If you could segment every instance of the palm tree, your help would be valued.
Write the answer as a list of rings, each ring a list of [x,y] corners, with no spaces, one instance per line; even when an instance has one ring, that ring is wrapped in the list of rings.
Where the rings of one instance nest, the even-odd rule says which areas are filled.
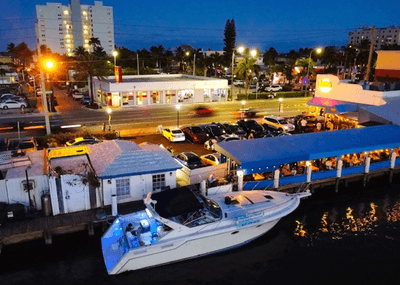
[[[250,81],[252,77],[252,73],[254,70],[255,64],[257,60],[253,58],[248,56],[244,56],[242,60],[239,63],[235,71],[235,72],[240,78],[244,78],[245,82],[246,92],[247,100],[248,98],[248,91],[250,83]]]
[[[103,49],[98,38],[91,38],[89,42],[92,45],[93,51],[92,53],[87,52],[83,47],[77,47],[74,52],[75,54],[75,59],[78,64],[75,67],[76,73],[74,76],[74,80],[86,82],[88,78],[90,79],[89,92],[93,102],[94,100],[94,94],[92,84],[92,79],[94,75],[100,80],[104,80],[111,72],[109,65],[107,63],[107,59],[106,54]]]

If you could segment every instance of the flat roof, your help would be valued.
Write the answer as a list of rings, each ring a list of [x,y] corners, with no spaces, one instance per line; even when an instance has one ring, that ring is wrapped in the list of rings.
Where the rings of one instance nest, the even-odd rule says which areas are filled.
[[[140,83],[157,82],[186,81],[199,81],[220,80],[224,80],[224,79],[195,76],[185,75],[181,75],[177,74],[179,75],[152,75],[140,76],[142,75],[136,76],[122,76],[122,83]],[[108,77],[108,82],[111,83],[116,83],[115,76],[110,76],[112,77]]]
[[[384,125],[371,127],[314,133],[301,134],[290,136],[257,139],[223,142],[215,145],[215,150],[234,160],[239,164],[246,174],[271,171],[281,164],[317,159],[327,157],[341,156],[342,155],[383,149],[400,147],[400,127],[393,125]]]

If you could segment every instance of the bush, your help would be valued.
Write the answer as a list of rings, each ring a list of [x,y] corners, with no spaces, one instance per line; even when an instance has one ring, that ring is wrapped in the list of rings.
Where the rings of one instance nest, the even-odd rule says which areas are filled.
[[[58,147],[63,146],[70,140],[72,140],[79,137],[88,136],[92,136],[98,139],[103,140],[108,140],[117,139],[118,137],[118,133],[114,131],[108,131],[104,132],[100,131],[96,132],[84,131],[79,131],[81,132],[77,132],[71,133],[72,132],[53,134],[51,135],[46,138],[44,143],[46,143],[51,147]]]
[[[301,97],[305,97],[305,91],[290,91],[286,92],[278,92],[258,93],[250,93],[248,96],[248,100],[255,100],[257,96],[257,99],[269,99],[271,95],[276,94],[276,98],[290,98]],[[247,98],[246,94],[241,93],[240,95],[239,93],[236,100],[247,100]]]

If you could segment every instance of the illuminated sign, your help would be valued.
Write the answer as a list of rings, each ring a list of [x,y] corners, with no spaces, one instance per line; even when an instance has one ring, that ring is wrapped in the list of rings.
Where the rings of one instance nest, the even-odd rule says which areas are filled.
[[[320,90],[325,93],[330,91],[332,88],[332,82],[331,82],[327,79],[322,79],[324,80],[319,80],[318,85]]]
[[[72,156],[76,156],[85,154],[89,154],[89,150],[87,146],[78,146],[74,147],[68,147],[56,149],[50,149],[48,154],[48,158],[50,159],[57,158]]]

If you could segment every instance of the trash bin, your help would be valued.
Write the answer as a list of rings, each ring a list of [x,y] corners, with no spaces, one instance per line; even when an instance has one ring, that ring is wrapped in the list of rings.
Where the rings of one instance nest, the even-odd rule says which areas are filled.
[[[44,194],[41,196],[42,208],[43,212],[45,216],[50,216],[52,213],[51,201],[50,196],[49,194]]]

